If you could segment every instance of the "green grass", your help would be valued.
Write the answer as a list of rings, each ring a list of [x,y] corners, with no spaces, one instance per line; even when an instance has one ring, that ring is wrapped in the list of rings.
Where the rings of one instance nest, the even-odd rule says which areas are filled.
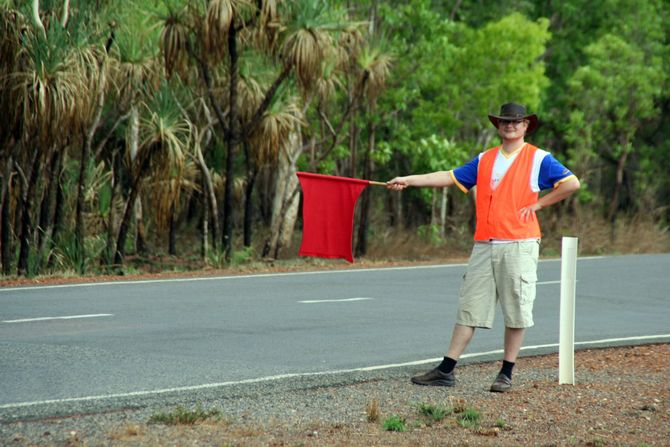
[[[405,419],[397,415],[392,415],[384,421],[383,426],[384,430],[389,431],[399,432],[403,432],[407,431]]]
[[[450,412],[446,408],[434,405],[433,404],[421,403],[419,406],[419,412],[424,416],[430,419],[434,422],[439,422],[443,420]]]
[[[167,425],[191,425],[211,418],[218,417],[221,413],[217,410],[205,410],[198,406],[192,410],[187,409],[181,406],[180,406],[169,412],[162,412],[152,415],[149,420],[149,423],[157,423]]]
[[[478,427],[481,417],[480,411],[472,407],[468,407],[461,413],[457,415],[457,420],[460,425],[465,428],[474,428]]]

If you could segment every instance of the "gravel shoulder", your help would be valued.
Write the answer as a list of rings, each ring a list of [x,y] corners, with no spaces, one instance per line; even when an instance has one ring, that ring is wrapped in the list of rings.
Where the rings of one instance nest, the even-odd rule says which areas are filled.
[[[460,364],[457,370],[457,387],[451,388],[414,386],[409,381],[409,376],[426,369],[417,367],[323,377],[308,377],[172,396],[161,396],[127,405],[117,402],[108,409],[81,410],[61,416],[30,420],[0,420],[0,445],[195,445],[240,446],[362,446],[500,445],[668,446],[670,437],[670,344],[650,344],[646,345],[583,350],[575,352],[576,385],[558,385],[558,354],[520,358],[515,370],[513,391],[503,394],[490,393],[488,389],[499,368],[499,362]],[[157,416],[174,416],[177,408],[184,408],[184,414],[194,416],[199,412],[212,416],[192,424],[164,424],[150,421]],[[390,431],[385,426],[393,418],[405,431]],[[478,421],[468,425],[466,415]]]

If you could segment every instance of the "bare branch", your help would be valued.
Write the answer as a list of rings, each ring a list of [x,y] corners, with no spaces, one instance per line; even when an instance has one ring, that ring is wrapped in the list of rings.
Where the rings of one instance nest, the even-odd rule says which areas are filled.
[[[33,0],[33,8],[32,6],[33,19],[35,23],[36,27],[40,29],[44,37],[46,38],[46,31],[43,23],[40,17],[40,7],[39,0]]]
[[[69,20],[70,0],[64,0],[63,12],[62,17],[61,24],[63,28],[67,28],[67,27]]]
[[[131,113],[129,111],[128,113],[119,117],[109,131],[101,141],[96,148],[95,153],[95,159],[98,159],[100,154],[104,148],[104,147],[109,139],[121,123],[129,118]]]
[[[280,74],[267,91],[265,97],[249,122],[244,128],[241,134],[242,139],[246,139],[250,133],[252,133],[254,128],[259,125],[267,108],[268,108],[281,84],[285,81],[290,73],[292,68],[292,64],[286,64]]]

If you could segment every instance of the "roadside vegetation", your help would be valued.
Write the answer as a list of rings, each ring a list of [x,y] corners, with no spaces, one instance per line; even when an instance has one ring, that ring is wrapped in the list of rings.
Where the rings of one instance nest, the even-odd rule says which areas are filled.
[[[581,0],[500,3],[448,1],[342,0],[139,0],[120,3],[109,0],[0,0],[0,264],[3,278],[31,278],[47,275],[98,275],[233,268],[295,259],[301,230],[298,170],[384,181],[404,173],[451,169],[497,142],[487,116],[509,100],[525,104],[541,118],[541,127],[529,140],[553,153],[579,176],[583,186],[576,197],[540,213],[547,238],[544,255],[553,255],[557,245],[550,238],[568,234],[580,237],[582,253],[669,251],[670,134],[668,3],[660,0],[608,0],[597,3]],[[399,194],[369,186],[358,202],[353,245],[357,259],[420,259],[433,253],[462,253],[472,237],[473,199],[457,190],[411,190]]]
[[[199,406],[194,409],[188,409],[181,406],[179,406],[170,411],[158,412],[151,416],[148,422],[151,423],[157,423],[167,425],[191,425],[220,417],[220,413],[217,409],[205,410]]]

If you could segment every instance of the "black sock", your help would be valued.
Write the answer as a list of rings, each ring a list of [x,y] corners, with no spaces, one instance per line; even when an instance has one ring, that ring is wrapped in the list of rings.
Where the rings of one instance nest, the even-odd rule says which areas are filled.
[[[512,370],[515,364],[514,362],[508,362],[510,361],[503,360],[503,364],[501,369],[500,372],[507,376],[507,377],[511,379],[512,377]]]
[[[439,370],[444,373],[448,373],[452,372],[457,362],[458,361],[451,358],[445,356],[443,360],[439,366],[438,367]]]

